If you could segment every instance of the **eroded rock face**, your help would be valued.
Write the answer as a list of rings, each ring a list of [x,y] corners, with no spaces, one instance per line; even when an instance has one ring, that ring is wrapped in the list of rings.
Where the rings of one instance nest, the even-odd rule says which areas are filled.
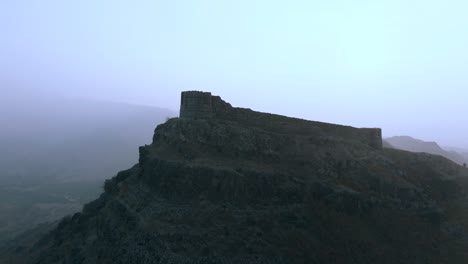
[[[170,120],[156,129],[152,144],[140,148],[139,164],[107,181],[104,186],[105,191],[99,199],[85,206],[82,212],[63,220],[58,227],[26,251],[26,263],[316,263],[466,263],[467,241],[466,228],[468,211],[465,206],[468,174],[467,170],[443,158],[422,154],[413,154],[396,150],[378,150],[362,142],[320,131],[308,134],[294,127],[272,130],[269,125],[248,126],[233,120],[199,119],[176,119]]]

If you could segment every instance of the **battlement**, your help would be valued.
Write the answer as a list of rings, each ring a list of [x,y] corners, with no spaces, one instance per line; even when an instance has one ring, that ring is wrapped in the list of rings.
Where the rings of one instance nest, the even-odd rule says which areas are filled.
[[[348,126],[312,121],[272,114],[253,111],[249,109],[232,107],[230,104],[224,101],[218,96],[212,96],[210,92],[191,91],[182,92],[181,99],[180,117],[197,119],[200,118],[212,118],[237,122],[247,126],[258,127],[279,133],[303,135],[304,136],[325,135],[346,140],[364,143],[373,148],[378,149],[383,149],[382,132],[380,128],[356,128]]]

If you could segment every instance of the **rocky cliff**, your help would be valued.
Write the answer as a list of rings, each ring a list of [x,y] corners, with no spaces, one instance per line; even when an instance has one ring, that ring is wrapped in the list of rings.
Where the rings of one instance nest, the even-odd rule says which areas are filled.
[[[390,149],[377,149],[362,141],[340,135],[339,127],[330,126],[330,130],[318,129],[311,133],[303,133],[303,121],[281,117],[288,126],[272,126],[268,118],[257,120],[251,124],[232,119],[200,118],[174,118],[156,128],[152,144],[140,148],[139,164],[104,182],[104,192],[100,198],[84,207],[82,212],[62,220],[55,229],[34,243],[13,246],[3,252],[2,259],[12,263],[258,263],[466,263],[468,259],[468,210],[467,206],[468,170],[444,158],[426,154],[416,154]]]

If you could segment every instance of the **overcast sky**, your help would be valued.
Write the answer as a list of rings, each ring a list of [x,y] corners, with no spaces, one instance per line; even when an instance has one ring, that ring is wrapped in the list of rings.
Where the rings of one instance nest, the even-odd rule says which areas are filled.
[[[408,135],[449,145],[468,147],[468,27],[468,2],[460,0],[410,0],[373,1],[353,0],[302,1],[246,0],[227,1],[213,0],[171,1],[65,0],[0,1],[0,82],[1,96],[5,98],[14,94],[39,97],[61,96],[98,99],[158,106],[177,110],[181,90],[205,90],[221,96],[234,105],[309,119],[365,127],[383,127],[385,136]]]

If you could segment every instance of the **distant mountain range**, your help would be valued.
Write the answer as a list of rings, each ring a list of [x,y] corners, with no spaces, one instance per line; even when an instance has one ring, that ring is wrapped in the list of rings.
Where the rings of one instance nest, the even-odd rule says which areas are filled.
[[[397,136],[384,139],[384,147],[398,149],[412,152],[421,153],[426,153],[443,156],[461,165],[468,162],[468,153],[464,152],[460,152],[452,150],[444,149],[435,142],[429,142],[417,139],[407,136]],[[462,149],[458,149],[459,151]]]
[[[451,147],[444,146],[443,148],[449,151],[456,152],[463,156],[467,162],[468,164],[468,149],[465,148]]]

